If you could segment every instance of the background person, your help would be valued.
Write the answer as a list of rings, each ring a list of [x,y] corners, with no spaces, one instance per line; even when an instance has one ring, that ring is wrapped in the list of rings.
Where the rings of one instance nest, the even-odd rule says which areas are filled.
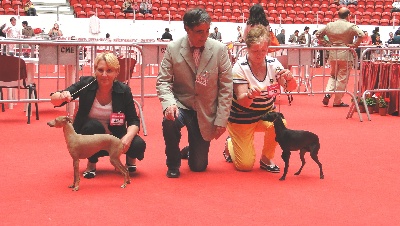
[[[114,54],[107,52],[98,54],[94,61],[94,76],[81,76],[79,81],[65,89],[51,94],[51,103],[58,107],[62,106],[79,97],[79,106],[73,124],[75,131],[79,134],[110,134],[120,138],[123,144],[126,157],[126,164],[130,172],[136,171],[136,159],[141,160],[144,158],[144,152],[146,147],[146,143],[138,134],[140,126],[140,121],[137,115],[130,87],[123,83],[116,80],[120,70],[118,58]],[[96,175],[96,165],[99,157],[108,156],[108,152],[99,149],[99,152],[89,158],[87,167],[84,173],[84,178],[94,178]],[[124,122],[116,124],[111,123],[116,116],[125,116]]]
[[[6,38],[19,38],[19,37],[21,34],[21,29],[16,24],[16,19],[15,17],[11,17],[10,20],[10,24],[6,25],[3,29],[2,31],[6,34]],[[6,45],[8,50],[4,51],[10,55],[14,55],[14,49],[16,45],[17,44],[8,44],[10,45]]]
[[[37,16],[36,11],[36,9],[35,9],[33,4],[30,0],[26,2],[24,6],[24,11],[26,12],[27,16]]]
[[[338,12],[339,18],[337,21],[328,23],[325,27],[321,28],[316,34],[316,36],[325,46],[340,47],[348,47],[357,48],[361,42],[364,35],[364,32],[354,24],[349,22],[348,19],[351,11],[346,7],[342,7]],[[349,51],[343,50],[330,50],[329,57],[331,68],[331,76],[328,80],[325,90],[330,92],[335,91],[344,91],[347,85],[350,71],[353,66],[353,56]],[[349,105],[342,102],[343,93],[336,93],[333,103],[333,107],[348,107]],[[323,99],[323,105],[327,106],[329,104],[330,94],[326,94]],[[326,34],[329,40],[323,39]],[[356,40],[352,43],[355,36],[356,36]]]
[[[299,34],[299,30],[295,30],[295,32],[291,35],[290,36],[288,41],[291,43],[297,44],[298,42]]]
[[[275,58],[268,56],[268,45],[270,41],[269,31],[263,25],[255,25],[248,33],[246,40],[246,45],[248,49],[246,56],[238,58],[232,70],[234,95],[229,121],[227,126],[231,139],[228,140],[229,153],[236,169],[242,171],[250,171],[254,165],[256,153],[254,145],[254,132],[265,132],[262,153],[260,164],[261,169],[276,173],[280,171],[279,167],[273,162],[274,155],[277,144],[275,140],[275,133],[273,123],[263,120],[262,116],[275,109],[274,103],[275,99],[274,92],[283,88],[289,91],[295,90],[297,86],[296,81],[288,69],[284,69],[281,63]],[[270,87],[271,92],[268,91]]]
[[[281,44],[285,44],[285,29],[282,29],[280,35],[279,33],[276,37],[280,45]]]
[[[172,35],[171,36],[169,28],[165,28],[165,31],[162,36],[161,39],[167,39],[171,41],[173,40]]]
[[[210,33],[209,37],[213,39],[217,40],[221,42],[222,40],[222,36],[220,32],[218,31],[218,27],[215,27],[214,30],[214,32]]]
[[[273,32],[271,32],[271,29],[269,25],[269,21],[267,19],[264,9],[261,4],[254,4],[249,10],[249,17],[246,23],[246,25],[243,36],[245,42],[246,38],[248,32],[251,28],[252,27],[260,24],[266,27],[268,31],[270,31],[269,36],[270,34],[270,46],[280,46],[279,42]],[[278,49],[271,49],[268,51],[273,52],[277,50]]]
[[[179,147],[182,126],[187,126],[190,154],[188,161],[190,170],[197,172],[205,171],[208,164],[208,154],[211,140],[217,139],[225,132],[230,106],[232,102],[232,81],[231,64],[226,45],[212,39],[208,38],[211,21],[211,18],[204,9],[195,8],[187,11],[183,17],[184,28],[187,34],[183,37],[169,43],[161,63],[156,85],[157,93],[161,103],[164,117],[162,125],[165,144],[166,164],[168,168],[167,177],[176,178],[180,176],[181,156]]]
[[[58,23],[54,23],[53,27],[50,30],[48,34],[52,39],[56,39],[58,37],[63,36],[63,34],[61,30],[60,31]]]

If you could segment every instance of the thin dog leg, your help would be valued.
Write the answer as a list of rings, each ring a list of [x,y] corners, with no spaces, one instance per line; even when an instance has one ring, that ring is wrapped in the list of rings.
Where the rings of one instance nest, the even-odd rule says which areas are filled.
[[[110,161],[113,166],[121,172],[124,177],[124,182],[122,186],[121,184],[121,188],[125,188],[130,182],[129,175],[127,170],[123,165],[120,160],[119,157],[117,158],[110,156]]]
[[[75,159],[73,160],[74,176],[74,180],[73,184],[69,186],[69,188],[73,188],[73,191],[78,191],[79,189],[80,178],[79,171],[79,164],[80,160],[79,159]]]
[[[293,175],[300,175],[301,172],[306,162],[304,157],[306,152],[307,152],[306,150],[302,149],[300,151],[300,157],[302,164],[299,170]]]
[[[310,154],[311,158],[318,164],[320,171],[320,179],[324,179],[324,173],[323,175],[322,165],[319,161],[318,156],[318,152],[313,152],[311,153]]]
[[[290,151],[283,151],[281,156],[283,160],[285,163],[284,172],[282,176],[279,180],[285,180],[287,172],[288,172],[289,162],[290,157],[291,153]]]

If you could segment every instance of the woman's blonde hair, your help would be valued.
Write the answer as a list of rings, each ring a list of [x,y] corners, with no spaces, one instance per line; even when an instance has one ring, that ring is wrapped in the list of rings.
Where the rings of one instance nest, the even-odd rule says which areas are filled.
[[[94,62],[94,69],[97,70],[98,65],[99,61],[104,60],[109,68],[110,68],[117,71],[119,74],[120,66],[119,61],[117,57],[113,53],[109,52],[103,52],[99,54],[98,54],[95,59]]]
[[[247,35],[246,40],[246,44],[249,49],[253,44],[258,44],[265,41],[269,43],[270,41],[269,32],[264,25],[256,25],[251,28],[250,29]]]

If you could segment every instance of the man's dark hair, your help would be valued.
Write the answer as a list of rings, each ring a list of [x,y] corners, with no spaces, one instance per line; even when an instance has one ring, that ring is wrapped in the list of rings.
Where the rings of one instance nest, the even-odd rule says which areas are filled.
[[[10,20],[11,23],[14,19],[15,20],[17,19],[15,17],[11,17]]]
[[[106,38],[109,38],[110,36],[110,34],[108,33],[106,33]]]
[[[395,34],[396,36],[400,35],[400,30],[396,30]]]
[[[309,30],[310,29],[307,25],[304,29],[304,31]]]
[[[295,30],[294,34],[295,33],[300,31],[299,30]]]
[[[27,26],[28,24],[28,22],[26,21],[24,21],[21,23]]]
[[[192,28],[201,24],[206,23],[210,24],[211,22],[211,18],[209,14],[203,9],[199,8],[194,8],[189,10],[184,14],[183,19],[184,25],[190,28]]]
[[[250,8],[249,13],[249,17],[247,21],[247,24],[253,26],[259,24],[263,24],[261,25],[267,26],[269,25],[269,21],[266,19],[266,15],[263,6],[260,4],[255,4]]]
[[[165,32],[169,32],[170,31],[169,28],[165,28]]]

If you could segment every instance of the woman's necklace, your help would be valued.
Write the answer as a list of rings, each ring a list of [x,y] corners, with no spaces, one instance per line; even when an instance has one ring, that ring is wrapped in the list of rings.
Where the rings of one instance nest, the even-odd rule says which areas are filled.
[[[266,60],[265,59],[264,63],[259,65],[255,64],[255,65],[248,60],[248,58],[247,57],[247,62],[249,66],[250,70],[255,78],[259,81],[262,82],[265,80],[268,74],[268,69]],[[273,79],[269,77],[270,83],[273,83]]]

